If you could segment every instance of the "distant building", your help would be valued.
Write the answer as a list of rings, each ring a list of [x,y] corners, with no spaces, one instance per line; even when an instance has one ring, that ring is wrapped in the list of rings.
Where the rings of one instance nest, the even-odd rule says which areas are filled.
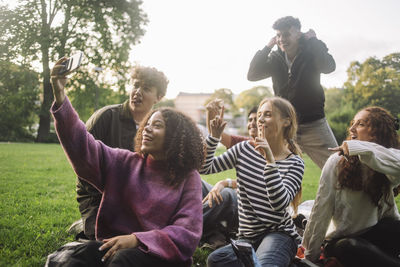
[[[208,93],[190,93],[180,92],[174,101],[175,107],[177,109],[192,118],[195,122],[200,124],[205,125],[205,102],[213,95]]]

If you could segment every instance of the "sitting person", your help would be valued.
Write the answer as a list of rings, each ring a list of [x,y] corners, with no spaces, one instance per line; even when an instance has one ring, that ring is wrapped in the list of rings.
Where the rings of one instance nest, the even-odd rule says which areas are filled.
[[[78,116],[65,94],[64,89],[67,79],[64,75],[58,75],[66,58],[61,58],[51,70],[51,79],[55,101],[51,109],[55,122],[55,127],[62,146],[77,175],[97,188],[103,195],[96,222],[96,241],[87,241],[67,259],[64,266],[100,266],[104,264],[108,266],[191,266],[192,256],[200,239],[202,227],[201,198],[201,180],[197,169],[202,165],[204,150],[201,134],[193,121],[181,113],[170,109],[154,110],[142,120],[135,142],[135,152],[121,149],[111,148],[94,139]]]
[[[288,266],[296,254],[297,248],[301,241],[287,208],[300,190],[304,169],[304,161],[297,155],[301,152],[294,141],[297,128],[296,114],[292,105],[285,99],[279,97],[265,98],[259,105],[257,115],[258,137],[254,140],[243,141],[237,144],[218,157],[213,157],[222,132],[226,124],[223,120],[223,108],[220,116],[211,121],[211,135],[207,139],[207,157],[200,173],[205,174],[215,173],[236,167],[237,174],[239,227],[238,239],[248,241],[255,250],[257,258],[261,266]],[[208,266],[242,266],[230,244],[215,251],[208,256]]]
[[[158,103],[166,93],[168,81],[163,73],[154,68],[141,66],[134,66],[131,76],[132,89],[127,100],[123,104],[109,105],[98,110],[90,117],[86,123],[87,130],[92,134],[95,139],[102,141],[105,145],[116,148],[128,149],[133,152],[135,147],[134,140],[139,124],[152,108],[154,104]],[[94,186],[82,179],[77,178],[77,199],[81,215],[81,219],[73,224],[74,232],[76,232],[76,237],[79,238],[95,240],[95,228],[96,218],[102,195]]]
[[[237,183],[236,179],[228,178],[217,182],[214,187],[202,180],[203,204],[203,234],[202,239],[205,242],[203,247],[214,249],[226,244],[229,239],[232,235],[236,234],[238,226],[238,210],[236,188],[237,190]],[[257,112],[257,107],[253,107],[248,114],[247,130],[250,137],[254,140],[257,136],[257,126],[256,122]],[[207,122],[215,118],[215,116],[219,110],[215,111],[215,99],[207,105]],[[229,140],[229,146],[225,146],[229,148],[240,140],[232,136],[227,136]],[[224,221],[227,225],[221,225]],[[209,128],[209,123],[206,124]]]
[[[392,189],[400,184],[400,146],[397,131],[399,127],[398,121],[385,109],[377,107],[368,107],[357,113],[351,123],[347,140],[339,147],[330,150],[340,152],[330,156],[322,171],[317,195],[303,238],[303,245],[306,259],[316,262],[320,257],[322,244],[325,243],[323,251],[325,257],[335,257],[345,266],[400,266],[400,244],[398,240],[400,233],[400,217],[396,206]],[[332,231],[327,231],[331,221],[333,226]]]

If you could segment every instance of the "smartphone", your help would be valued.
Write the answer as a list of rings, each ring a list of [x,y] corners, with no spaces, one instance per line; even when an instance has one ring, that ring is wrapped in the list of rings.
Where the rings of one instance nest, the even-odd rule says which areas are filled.
[[[71,72],[75,70],[80,66],[83,56],[83,52],[79,51],[71,57],[66,60],[61,64],[65,66],[61,69],[60,68],[59,74],[63,74],[69,72]]]

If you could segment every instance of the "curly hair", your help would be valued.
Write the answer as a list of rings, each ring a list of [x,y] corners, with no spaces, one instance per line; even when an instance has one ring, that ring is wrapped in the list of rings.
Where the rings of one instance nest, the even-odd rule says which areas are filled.
[[[169,82],[167,78],[164,74],[163,72],[157,70],[156,68],[152,67],[146,67],[138,65],[133,68],[131,76],[132,79],[136,79],[140,84],[140,87],[156,87],[158,96],[161,97],[165,96],[167,88]]]
[[[367,170],[367,178],[363,180],[361,173],[362,164],[361,163],[358,156],[350,156],[347,161],[345,158],[340,159],[338,166],[339,167],[338,180],[340,188],[348,188],[355,191],[363,191],[370,196],[371,201],[378,206],[379,201],[383,196],[386,202],[388,203],[390,189],[390,185],[389,181],[385,175],[369,168]],[[384,108],[374,106],[365,108],[362,110],[368,112],[368,116],[366,121],[367,125],[370,129],[370,134],[373,139],[372,141],[387,148],[399,148],[399,138],[396,129],[396,119]],[[353,125],[354,121],[351,121],[349,129]],[[346,139],[346,140],[350,140],[350,133]]]
[[[177,110],[170,108],[159,108],[150,112],[142,122],[137,133],[135,140],[135,151],[146,157],[149,156],[140,150],[142,142],[144,128],[152,114],[156,112],[160,112],[165,122],[165,130],[164,149],[166,156],[167,175],[166,180],[167,183],[173,186],[178,185],[186,179],[188,173],[194,170],[198,170],[202,166],[205,155],[205,143],[202,134],[192,119]]]
[[[290,29],[288,28],[293,27],[299,30],[301,29],[301,24],[299,19],[291,16],[288,16],[280,18],[276,21],[275,21],[272,27],[275,30],[281,30],[279,31]]]

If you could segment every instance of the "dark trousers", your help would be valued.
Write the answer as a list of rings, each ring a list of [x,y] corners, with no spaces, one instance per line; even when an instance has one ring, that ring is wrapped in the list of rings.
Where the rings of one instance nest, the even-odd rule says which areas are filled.
[[[224,188],[221,193],[223,200],[219,205],[214,201],[211,209],[206,201],[203,205],[203,229],[202,240],[206,239],[217,231],[230,232],[236,232],[238,227],[238,212],[237,195],[236,190],[229,188]],[[202,180],[202,192],[203,198],[209,193],[213,186]],[[228,224],[225,229],[221,229],[221,222],[224,221]]]
[[[387,267],[396,266],[400,266],[400,239],[400,221],[389,218],[383,219],[377,224],[367,231],[357,236],[337,239],[329,241],[325,247],[325,254],[329,257],[335,257],[345,266],[383,266]]]
[[[67,261],[63,263],[58,265],[59,266],[83,267],[90,266],[103,266],[112,267],[117,266],[121,267],[125,266],[136,267],[145,267],[162,266],[169,267],[178,266],[177,264],[173,264],[151,254],[145,253],[141,250],[137,248],[122,249],[118,250],[114,256],[110,258],[105,262],[101,261],[102,257],[106,254],[106,251],[99,251],[98,248],[104,243],[97,241],[88,241],[74,251],[74,253],[69,257]]]

